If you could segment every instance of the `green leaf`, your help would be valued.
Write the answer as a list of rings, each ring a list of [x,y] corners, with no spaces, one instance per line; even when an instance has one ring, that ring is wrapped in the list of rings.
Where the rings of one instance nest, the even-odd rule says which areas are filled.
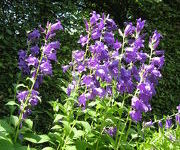
[[[82,125],[87,133],[91,131],[91,127],[88,122],[82,121],[77,121],[77,125],[78,124]]]
[[[16,127],[18,124],[19,120],[20,119],[16,116],[11,115],[10,119],[13,126]]]
[[[75,132],[74,130],[74,135],[73,139],[77,139],[84,135],[86,133],[84,131],[80,130],[76,130]]]
[[[54,148],[50,147],[46,147],[41,150],[56,150]]]
[[[26,119],[25,122],[27,126],[31,129],[32,129],[33,125],[33,121],[29,119]]]
[[[30,142],[40,144],[40,143],[44,143],[50,141],[50,138],[46,135],[38,135],[30,133],[24,135],[24,139]]]
[[[56,125],[51,128],[53,130],[58,130],[63,128],[59,125]]]
[[[8,141],[9,140],[0,139],[0,150],[14,150],[14,146],[12,142]]]
[[[0,120],[0,132],[14,133],[12,132],[14,132],[14,129],[4,120]]]
[[[63,115],[59,114],[57,114],[54,120],[54,122],[57,122],[64,117]]]
[[[66,145],[66,150],[77,150],[75,146],[71,145],[73,146],[69,145],[67,147]]]
[[[62,122],[64,126],[65,134],[68,135],[71,129],[69,122],[65,121],[62,121]]]
[[[15,106],[13,105],[20,106],[14,101],[9,101],[9,102],[4,105],[13,106]]]

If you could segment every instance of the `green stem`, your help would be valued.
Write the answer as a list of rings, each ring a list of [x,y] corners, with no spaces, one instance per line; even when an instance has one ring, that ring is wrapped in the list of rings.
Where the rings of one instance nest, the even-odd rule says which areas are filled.
[[[79,116],[79,113],[78,112],[75,121],[73,122],[73,124],[68,135],[66,137],[63,145],[62,150],[65,150],[66,147],[67,139],[69,136],[71,134],[72,130],[76,124],[77,120]],[[59,145],[57,150],[59,150]],[[79,112],[79,111],[78,111]],[[65,137],[65,136],[64,136]]]

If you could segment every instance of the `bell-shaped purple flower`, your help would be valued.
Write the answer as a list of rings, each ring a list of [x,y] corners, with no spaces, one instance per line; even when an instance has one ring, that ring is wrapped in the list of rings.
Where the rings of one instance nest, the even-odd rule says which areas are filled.
[[[124,33],[125,37],[132,34],[134,31],[134,25],[133,27],[132,23],[131,23],[127,24],[127,25],[124,31]]]
[[[133,121],[134,120],[136,122],[137,122],[141,121],[142,117],[142,115],[140,111],[138,111],[132,110],[131,112],[130,110],[130,115]]]
[[[166,125],[165,128],[167,129],[171,128],[172,124],[172,121],[169,117],[166,121]]]
[[[41,73],[43,73],[45,75],[52,75],[52,66],[49,60],[45,60],[47,61],[42,61],[41,66],[40,64],[40,69]]]
[[[86,102],[87,100],[85,94],[81,94],[78,99],[79,105],[80,106],[85,107],[86,106]]]
[[[84,56],[85,52],[83,51],[77,50],[73,52],[73,59],[74,59],[78,62],[80,62],[84,60]]]
[[[85,45],[86,45],[88,40],[88,36],[86,35],[87,36],[83,36],[81,35],[79,40],[78,43],[80,43],[83,48],[84,46]]]
[[[39,50],[40,50],[38,46],[36,45],[30,48],[31,54],[35,56],[39,54]]]
[[[139,34],[144,27],[145,23],[145,20],[141,20],[141,19],[140,17],[137,21],[136,30],[137,33]]]
[[[34,40],[39,38],[40,36],[39,30],[35,29],[35,30],[28,34],[28,40],[34,41]]]

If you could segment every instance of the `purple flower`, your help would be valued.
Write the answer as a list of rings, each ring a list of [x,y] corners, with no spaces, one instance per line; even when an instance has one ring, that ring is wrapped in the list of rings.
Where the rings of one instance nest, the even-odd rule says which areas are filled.
[[[36,57],[32,56],[29,56],[26,60],[28,66],[32,66],[37,67],[37,64],[38,66],[39,61]]]
[[[105,79],[107,75],[107,68],[104,66],[99,66],[96,71],[95,75],[97,76],[95,77],[99,77],[103,80],[105,80]]]
[[[78,72],[81,73],[84,71],[86,71],[85,65],[83,64],[79,64],[77,67]]]
[[[45,46],[43,51],[45,55],[46,55],[49,60],[53,60],[56,61],[57,60],[56,55],[56,49],[59,49],[60,45],[59,41],[57,41],[49,43],[47,46]]]
[[[23,114],[22,117],[23,121],[24,120],[33,112],[29,109],[26,109]]]
[[[143,122],[143,126],[144,128],[153,126],[153,124],[152,120],[148,122]]]
[[[155,50],[158,46],[160,41],[161,36],[162,37],[160,33],[157,32],[157,30],[155,30],[153,35],[151,39],[150,40],[150,45],[149,43],[150,47],[151,47]]]
[[[17,98],[19,102],[20,103],[24,102],[26,99],[29,92],[27,91],[20,91],[22,92],[18,92],[17,97]]]
[[[142,117],[142,114],[138,111],[132,110],[131,112],[130,110],[130,115],[133,121],[134,120],[136,122],[137,122],[141,121]]]
[[[101,35],[101,32],[98,30],[94,30],[92,33],[91,38],[94,40],[99,39]]]
[[[54,24],[52,24],[50,30],[51,28],[51,32],[57,31],[58,30],[62,30],[63,28],[60,21],[58,19],[58,22]]]
[[[90,86],[94,84],[93,81],[93,79],[91,75],[86,75],[88,76],[84,76],[83,79],[82,83],[89,87]]]
[[[137,33],[139,34],[144,27],[145,23],[145,20],[142,21],[140,17],[137,21],[136,30]]]
[[[178,114],[174,117],[176,118],[176,122],[179,123],[180,126],[180,114]]]
[[[87,36],[82,36],[81,34],[80,39],[78,42],[79,43],[82,45],[83,48],[85,44],[86,45],[88,40],[88,36],[86,35]]]
[[[27,55],[25,51],[21,50],[18,52],[19,58],[18,66],[21,71],[25,74],[30,74],[30,68],[28,66],[26,61],[25,60],[27,57]]]
[[[116,135],[117,131],[117,127],[109,127],[111,128],[105,129],[105,131],[109,136],[114,137]]]
[[[133,108],[139,111],[143,112],[147,112],[148,111],[148,107],[140,100],[136,97],[133,97],[131,101],[132,101],[132,104],[131,104]]]
[[[104,40],[107,44],[112,45],[113,45],[115,40],[114,37],[113,33],[111,32],[105,32],[104,36]]]
[[[70,66],[68,65],[64,65],[66,66],[62,66],[62,68],[64,73],[68,70]]]
[[[166,121],[166,125],[165,128],[167,129],[171,128],[172,124],[172,121],[169,117]]]
[[[35,30],[28,34],[28,40],[31,40],[32,41],[39,38],[40,36],[39,30],[35,29]]]
[[[154,51],[155,55],[160,56],[164,55],[164,50],[158,50]]]
[[[132,23],[131,23],[127,24],[127,25],[124,31],[124,35],[127,36],[133,33],[134,31],[134,25],[133,27]]]
[[[73,52],[73,58],[78,62],[80,62],[84,60],[84,56],[85,52],[83,51],[77,50]]]
[[[177,107],[178,113],[180,113],[180,103]]]
[[[161,69],[164,64],[164,56],[160,57],[153,57],[152,60],[152,64],[156,66],[160,69]]]
[[[36,106],[38,103],[38,98],[39,92],[34,90],[32,90],[31,96],[29,100],[29,102],[31,105],[32,106]]]
[[[98,21],[100,16],[98,13],[97,15],[95,11],[94,10],[91,14],[93,15],[90,17],[90,21],[91,25],[92,25]]]
[[[40,71],[45,75],[52,75],[52,66],[50,62],[51,61],[45,60],[47,61],[42,61],[41,65],[40,66]]]
[[[158,124],[160,128],[163,128],[163,125],[161,121],[159,121]]]
[[[93,94],[97,95],[102,98],[105,96],[106,92],[103,88],[99,87],[100,88],[93,88]]]
[[[39,54],[39,47],[37,45],[30,48],[30,50],[32,55],[34,55],[34,56]]]
[[[79,103],[79,106],[85,107],[86,106],[86,102],[87,100],[85,94],[81,94],[78,99]]]
[[[117,28],[117,26],[115,22],[113,21],[115,20],[110,19],[109,17],[107,20],[106,18],[106,22],[107,30],[112,31],[112,30],[116,30]]]
[[[117,39],[116,41],[113,45],[113,49],[118,50],[121,48],[121,44]]]

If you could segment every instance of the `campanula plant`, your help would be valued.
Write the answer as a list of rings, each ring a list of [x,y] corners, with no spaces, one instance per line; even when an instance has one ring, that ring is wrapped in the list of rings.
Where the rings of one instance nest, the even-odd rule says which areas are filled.
[[[135,149],[162,148],[167,149],[172,147],[177,149],[180,135],[179,127],[180,123],[180,104],[177,108],[178,112],[166,117],[165,116],[161,119],[152,118],[147,121],[146,113],[152,112],[151,101],[156,92],[156,88],[158,81],[162,76],[161,71],[165,61],[164,54],[164,50],[159,49],[159,44],[162,36],[156,29],[149,38],[144,31],[146,25],[146,21],[139,18],[136,23],[126,22],[123,30],[119,29],[115,22],[109,16],[104,14],[100,15],[93,11],[89,20],[84,19],[85,29],[77,42],[80,44],[81,49],[72,51],[72,58],[68,65],[62,65],[63,72],[71,76],[71,80],[66,87],[61,87],[68,96],[64,99],[58,99],[55,101],[49,101],[53,108],[54,121],[47,134],[39,135],[32,129],[33,123],[28,117],[33,111],[41,99],[39,88],[42,83],[45,76],[53,76],[52,62],[58,62],[56,55],[57,51],[60,47],[59,41],[53,40],[57,32],[63,29],[60,21],[54,24],[48,23],[45,28],[40,27],[28,33],[26,50],[20,50],[18,54],[18,66],[22,74],[22,78],[27,80],[19,83],[16,87],[17,94],[16,97],[16,102],[12,101],[8,102],[7,105],[16,105],[18,109],[17,113],[19,117],[11,115],[7,120],[0,120],[0,145],[3,149],[5,147],[9,149],[30,149],[30,146],[38,149],[49,150],[61,150],[112,149],[116,150],[123,149]],[[25,144],[29,146],[21,146]]]
[[[152,108],[151,107],[150,102],[152,98],[156,93],[155,88],[158,83],[158,80],[162,77],[161,70],[164,64],[164,50],[159,50],[158,48],[162,35],[155,30],[149,38],[149,42],[145,42],[146,33],[142,33],[145,26],[145,20],[139,19],[138,18],[135,26],[131,22],[126,24],[124,31],[120,30],[112,19],[104,14],[100,15],[94,11],[91,14],[90,20],[85,20],[85,33],[81,35],[78,43],[81,43],[81,49],[72,51],[72,61],[62,67],[64,72],[70,73],[72,77],[72,81],[68,86],[65,92],[67,93],[67,99],[61,104],[57,102],[51,103],[56,111],[54,125],[50,134],[56,139],[52,140],[54,145],[58,145],[57,149],[133,149],[136,144],[133,140],[135,132],[139,136],[143,137],[141,129],[153,126],[157,121],[142,122],[146,112],[150,112]],[[61,108],[57,110],[55,109],[57,106]]]

